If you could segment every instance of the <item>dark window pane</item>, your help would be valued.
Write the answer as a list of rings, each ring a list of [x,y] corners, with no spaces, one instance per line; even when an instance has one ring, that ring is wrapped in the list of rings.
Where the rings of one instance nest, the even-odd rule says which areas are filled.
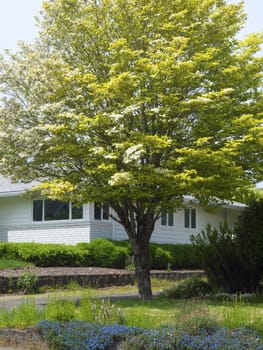
[[[191,228],[196,228],[196,211],[197,210],[193,209],[191,211]]]
[[[83,217],[83,206],[79,207],[73,206],[72,204],[72,219],[82,219]]]
[[[101,207],[98,203],[94,203],[94,219],[99,220],[101,220]]]
[[[69,219],[69,202],[65,202],[50,200],[45,200],[44,202],[45,216],[45,220],[49,221],[50,220],[64,220]]]
[[[108,220],[109,218],[109,206],[108,205],[104,205],[103,208],[103,218],[104,220]]]
[[[173,218],[173,214],[174,213],[170,212],[168,214],[168,224],[169,226],[173,226],[174,223]]]
[[[42,221],[43,219],[42,215],[43,211],[43,201],[41,200],[34,200],[33,203],[33,221]]]
[[[167,224],[167,213],[164,211],[162,211],[161,216],[161,225],[166,226]]]
[[[189,228],[190,226],[190,209],[185,209],[184,212],[184,224],[185,228]]]

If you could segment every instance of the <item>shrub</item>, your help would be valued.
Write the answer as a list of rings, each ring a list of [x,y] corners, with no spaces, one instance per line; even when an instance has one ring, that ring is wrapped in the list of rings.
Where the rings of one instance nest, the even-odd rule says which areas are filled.
[[[239,218],[234,230],[230,230],[226,224],[221,226],[219,230],[208,226],[199,235],[190,237],[200,255],[200,259],[210,282],[217,288],[223,288],[224,291],[232,293],[239,292],[245,293],[248,292],[255,292],[259,289],[263,266],[263,201],[252,201]]]
[[[6,243],[4,244],[0,244],[0,251],[3,255],[2,256],[6,258],[18,259],[24,261],[31,262],[38,266],[46,267],[51,266],[90,266],[90,255],[88,250],[84,250],[71,245],[57,244],[24,243]]]
[[[164,249],[161,245],[154,244],[150,244],[151,267],[153,269],[167,269],[168,265],[172,263],[172,256],[169,250],[168,249]]]
[[[193,276],[193,277],[188,278],[179,282],[174,286],[168,289],[167,289],[161,293],[161,297],[171,298],[176,299],[186,299],[198,297],[203,297],[208,294],[212,293],[212,288],[208,282],[207,282],[202,278],[197,276]]]
[[[129,251],[127,247],[124,247],[115,245],[115,242],[108,240],[99,238],[92,241],[89,246],[92,262],[91,262],[93,266],[97,266],[113,268],[124,268],[129,255]]]
[[[240,274],[239,272],[241,267],[239,258],[237,254],[235,243],[233,239],[233,233],[226,225],[221,225],[220,230],[213,228],[209,225],[201,233],[194,237],[192,235],[191,239],[193,243],[198,249],[200,257],[200,260],[210,283],[216,289],[220,289],[220,288],[229,293],[234,293],[237,291],[242,289],[242,278],[240,281]]]
[[[116,241],[100,238],[92,241],[91,243],[83,242],[76,245],[53,244],[31,243],[0,243],[0,257],[7,259],[15,259],[33,263],[37,266],[47,267],[50,266],[96,266],[116,268],[124,268],[131,261],[132,251],[130,241]],[[168,244],[162,244],[150,243],[150,249],[152,268],[157,269],[167,269],[168,263],[173,268],[184,269],[191,268],[193,269],[200,268],[200,262],[198,259],[195,248],[190,244],[180,244],[176,245]]]

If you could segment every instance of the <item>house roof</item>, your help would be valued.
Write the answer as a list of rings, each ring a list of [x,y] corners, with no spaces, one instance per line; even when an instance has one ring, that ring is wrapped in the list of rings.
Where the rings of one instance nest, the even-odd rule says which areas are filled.
[[[27,190],[40,183],[36,181],[32,182],[26,184],[21,182],[16,183],[12,183],[9,179],[4,177],[0,175],[0,198],[3,197],[9,197],[16,196],[21,194]],[[245,208],[246,206],[245,204],[237,202],[232,201],[234,202],[227,201],[222,203],[224,208],[235,209]],[[195,201],[195,197],[187,195],[184,198],[185,203],[190,203]]]
[[[13,183],[8,178],[1,176],[0,177],[0,197],[8,197],[15,196],[21,194],[26,190],[31,188],[37,184],[36,180],[35,182],[28,183],[26,184],[21,182]]]

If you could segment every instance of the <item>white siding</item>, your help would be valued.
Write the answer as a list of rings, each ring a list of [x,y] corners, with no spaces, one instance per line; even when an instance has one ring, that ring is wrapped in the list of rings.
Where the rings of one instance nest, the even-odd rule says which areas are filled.
[[[83,220],[71,220],[40,222],[32,222],[32,200],[27,198],[17,196],[15,197],[0,198],[0,241],[27,242],[57,243],[74,244],[81,242],[89,242],[94,239],[99,237],[119,240],[125,240],[128,238],[126,233],[122,226],[113,220],[94,220],[94,205],[89,203],[83,206]],[[190,243],[190,235],[198,233],[208,224],[218,228],[220,223],[227,219],[230,226],[233,225],[242,209],[227,208],[229,209],[219,208],[206,210],[196,206],[196,229],[184,228],[184,210],[178,210],[174,215],[174,226],[162,226],[160,219],[156,224],[155,228],[151,241],[161,243]]]
[[[24,197],[10,197],[8,198],[0,198],[0,241],[21,242],[61,243],[70,244],[75,244],[79,242],[90,242],[90,223],[87,219],[89,216],[89,206],[84,204],[83,211],[83,220],[71,220],[40,222],[32,222],[32,210],[33,212],[32,200]]]
[[[155,229],[151,238],[151,242],[160,243],[186,244],[190,243],[190,236],[199,233],[208,224],[214,227],[219,228],[220,223],[223,223],[226,218],[231,228],[234,224],[238,216],[241,214],[242,210],[228,209],[219,208],[207,210],[196,206],[196,229],[188,228],[184,228],[184,210],[178,210],[174,215],[174,226],[161,226],[161,220],[156,221]],[[114,222],[113,229],[113,239],[118,240],[125,240],[128,238],[126,233],[122,226]]]
[[[112,226],[112,221],[110,220],[94,220],[90,222],[91,229],[90,230],[90,239],[93,240],[97,238],[100,238],[113,239]]]
[[[28,242],[51,243],[76,244],[80,242],[90,242],[90,228],[88,224],[84,222],[76,224],[68,223],[59,223],[40,225],[30,225],[26,227],[14,228],[9,228],[7,232],[7,241],[12,242]]]
[[[6,198],[0,198],[0,225],[2,226],[3,225],[26,224],[30,223],[32,219],[32,200],[26,198],[20,197],[8,197]]]

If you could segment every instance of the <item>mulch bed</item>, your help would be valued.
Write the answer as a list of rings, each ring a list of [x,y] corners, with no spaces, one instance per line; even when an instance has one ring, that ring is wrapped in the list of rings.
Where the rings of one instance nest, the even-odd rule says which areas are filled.
[[[20,276],[26,272],[30,272],[35,274],[38,276],[59,276],[63,275],[67,276],[78,275],[94,275],[117,274],[134,274],[133,271],[118,269],[105,268],[93,267],[34,267],[36,268],[16,269],[12,269],[0,270],[0,277],[15,277]]]

